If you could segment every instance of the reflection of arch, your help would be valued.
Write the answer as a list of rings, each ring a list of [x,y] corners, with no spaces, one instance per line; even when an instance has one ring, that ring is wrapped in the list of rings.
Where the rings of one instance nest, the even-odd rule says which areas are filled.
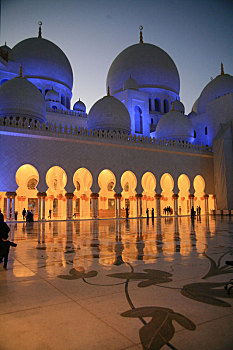
[[[54,219],[56,218],[61,219],[65,219],[66,208],[65,193],[66,195],[65,187],[67,183],[67,177],[65,171],[61,167],[57,166],[53,166],[47,171],[46,178],[46,182],[48,186],[47,192],[46,203],[45,207],[46,215],[50,215],[49,214],[50,209]],[[58,199],[57,201],[54,199]]]
[[[190,213],[190,203],[189,196],[190,182],[188,176],[184,174],[181,174],[178,179],[179,196],[178,201],[178,214],[181,215],[186,215]]]
[[[136,196],[135,198],[136,193],[135,188],[136,190],[137,183],[137,179],[134,173],[130,171],[126,171],[122,174],[121,179],[121,185],[123,189],[122,193],[122,208],[124,209],[129,208],[129,214],[132,216],[136,216],[137,205],[136,204]],[[125,188],[127,188],[127,191],[125,191]]]
[[[162,189],[161,206],[162,213],[165,207],[171,207],[172,208],[172,212],[174,212],[173,203],[173,197],[172,199],[173,194],[174,182],[172,177],[169,173],[165,173],[161,178],[160,183]]]
[[[194,195],[194,209],[196,210],[199,205],[201,209],[201,213],[205,213],[205,202],[204,198],[205,192],[205,181],[203,177],[199,175],[197,175],[194,179],[193,184],[195,192]]]
[[[140,107],[139,106],[135,106],[135,133],[141,133],[143,132],[142,123],[142,111]]]
[[[142,177],[141,183],[143,188],[142,207],[142,211],[143,215],[147,215],[146,214],[147,207],[150,210],[155,207],[155,197],[154,199],[156,184],[156,180],[154,175],[150,172],[146,172]]]
[[[116,180],[115,176],[112,171],[109,170],[109,169],[105,169],[99,174],[98,179],[98,183],[100,188],[99,195],[99,216],[102,217],[114,217],[115,215],[115,200],[114,195],[115,193],[114,188],[116,184]]]
[[[73,182],[76,189],[75,188],[74,195],[75,195],[74,200],[74,210],[75,216],[80,216],[80,218],[85,218],[90,217],[90,199],[91,191],[90,189],[92,185],[93,181],[92,175],[91,174],[89,170],[85,168],[79,168],[75,173],[73,177]]]
[[[38,214],[38,205],[37,192],[38,192],[36,187],[39,181],[39,175],[37,169],[33,166],[29,164],[24,164],[17,170],[15,178],[16,178],[16,183],[18,184],[18,188],[16,192],[17,194],[15,202],[15,209],[18,213],[19,217],[21,217],[23,209],[28,209],[33,210],[34,215],[37,216]]]

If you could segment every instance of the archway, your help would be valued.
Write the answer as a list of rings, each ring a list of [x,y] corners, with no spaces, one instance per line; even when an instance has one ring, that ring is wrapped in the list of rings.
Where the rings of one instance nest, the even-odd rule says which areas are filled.
[[[188,176],[184,174],[181,174],[178,179],[179,196],[178,201],[178,214],[181,215],[188,215],[190,212],[190,203],[189,196],[190,182]]]
[[[161,213],[165,214],[172,215],[174,211],[173,198],[173,193],[174,183],[173,179],[171,175],[167,173],[166,173],[161,177],[160,184],[162,189],[161,206]],[[169,208],[172,210],[167,210],[165,209]]]
[[[91,174],[89,170],[85,168],[79,168],[75,173],[73,177],[73,181],[75,188],[74,195],[74,211],[75,217],[86,218],[90,218],[90,199],[91,191],[90,189],[92,185],[93,181],[92,175]]]
[[[125,213],[125,210],[128,206],[129,210],[129,215],[132,216],[136,216],[137,214],[137,204],[135,194],[136,196],[136,192],[135,190],[137,185],[137,181],[136,177],[134,173],[130,171],[125,171],[121,177],[121,183],[122,189],[123,187],[121,202],[122,200],[122,214]]]
[[[142,215],[146,217],[146,213],[147,207],[151,213],[152,208],[155,208],[155,200],[154,195],[155,197],[156,180],[154,175],[150,172],[146,172],[142,177],[141,183],[142,183],[143,190],[142,205]]]
[[[114,174],[108,169],[105,169],[99,174],[98,179],[98,183],[100,188],[99,195],[99,217],[115,217],[115,200],[114,195],[115,193],[114,188],[116,184],[116,179]]]
[[[46,178],[46,182],[48,186],[47,192],[47,196],[45,199],[46,203],[45,208],[45,215],[54,219],[66,219],[66,200],[65,196],[66,192],[65,188],[67,181],[67,177],[65,172],[62,168],[58,166],[54,166],[47,171]]]
[[[37,169],[33,166],[29,164],[23,164],[17,171],[15,176],[18,187],[16,191],[17,194],[15,202],[15,209],[18,213],[18,219],[23,219],[22,213],[23,209],[32,211],[35,219],[38,217],[38,206],[37,187],[39,180],[39,175]],[[5,209],[5,204],[4,207]]]
[[[196,212],[196,210],[198,206],[201,208],[201,213],[205,213],[205,197],[204,199],[205,191],[205,182],[202,176],[198,175],[194,178],[193,185],[195,190],[194,197],[194,208]]]

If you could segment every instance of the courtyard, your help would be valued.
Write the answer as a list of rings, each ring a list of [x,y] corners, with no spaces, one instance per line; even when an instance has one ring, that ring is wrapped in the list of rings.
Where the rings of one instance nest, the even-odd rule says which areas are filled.
[[[231,216],[203,216],[192,220],[188,217],[164,217],[157,219],[138,219],[57,221],[26,223],[11,223],[11,238],[18,246],[10,251],[7,272],[0,266],[0,350],[57,350],[64,349],[75,350],[172,349],[183,350],[190,349],[231,349],[233,341],[233,289],[229,295],[223,286],[233,275],[233,268],[224,263],[228,260],[233,260],[233,221]]]

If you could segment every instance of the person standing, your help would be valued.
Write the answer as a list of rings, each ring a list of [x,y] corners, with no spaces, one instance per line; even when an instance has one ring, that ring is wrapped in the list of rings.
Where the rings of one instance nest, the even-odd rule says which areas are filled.
[[[17,244],[8,240],[8,233],[4,232],[2,235],[2,240],[0,242],[0,263],[1,263],[3,259],[4,261],[3,267],[6,271],[7,270],[7,266],[9,251],[11,246],[16,247],[17,245]]]
[[[25,219],[26,213],[25,207],[22,212],[23,220]]]

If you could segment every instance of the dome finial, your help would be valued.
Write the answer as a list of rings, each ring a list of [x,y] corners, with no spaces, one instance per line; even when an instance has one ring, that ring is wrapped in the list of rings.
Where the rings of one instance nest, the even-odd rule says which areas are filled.
[[[222,61],[221,64],[221,75],[222,75],[226,74],[224,72],[224,67]]]
[[[22,74],[22,65],[20,65],[20,69],[19,76],[21,79],[23,75]]]
[[[143,44],[143,33],[142,35],[143,26],[141,25],[139,26],[140,32],[140,39],[139,43],[142,44]]]
[[[110,96],[110,87],[108,86],[107,92],[107,96]]]
[[[42,38],[42,30],[41,32],[42,21],[38,21],[39,29],[38,34],[38,38]]]

